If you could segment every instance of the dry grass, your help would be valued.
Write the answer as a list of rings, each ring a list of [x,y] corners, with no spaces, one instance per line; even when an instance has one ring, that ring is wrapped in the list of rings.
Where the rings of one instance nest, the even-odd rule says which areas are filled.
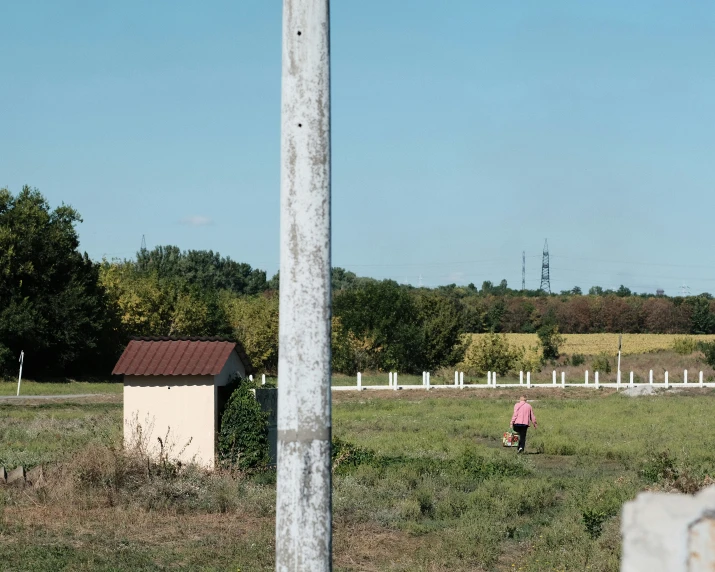
[[[562,334],[566,341],[560,349],[566,355],[581,354],[587,356],[594,356],[603,353],[610,355],[616,355],[618,351],[618,344],[619,334],[605,333],[601,334]],[[672,349],[675,340],[686,336],[676,334],[623,334],[622,341],[622,355],[640,354]],[[509,333],[505,335],[510,344],[526,348],[536,345],[538,341],[537,334],[523,334]],[[701,335],[697,336],[687,336],[696,340],[710,342],[715,341],[715,335]],[[467,334],[475,340],[487,334]]]

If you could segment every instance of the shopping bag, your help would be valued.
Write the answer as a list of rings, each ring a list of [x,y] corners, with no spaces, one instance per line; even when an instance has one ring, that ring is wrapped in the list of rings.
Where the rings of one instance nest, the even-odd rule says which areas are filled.
[[[504,447],[509,447],[518,446],[519,442],[519,435],[515,432],[510,430],[504,433],[502,441]]]

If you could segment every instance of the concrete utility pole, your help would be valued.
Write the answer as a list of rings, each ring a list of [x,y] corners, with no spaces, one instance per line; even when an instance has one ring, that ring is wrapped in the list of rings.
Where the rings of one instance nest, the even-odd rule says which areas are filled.
[[[330,182],[330,43],[329,0],[283,0],[283,15],[281,157],[281,221],[279,349],[278,464],[276,531],[276,571],[321,571],[332,570],[330,336],[331,321]]]

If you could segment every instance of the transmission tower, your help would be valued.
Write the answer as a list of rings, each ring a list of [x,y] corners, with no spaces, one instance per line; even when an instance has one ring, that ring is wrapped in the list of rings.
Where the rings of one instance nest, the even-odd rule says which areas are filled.
[[[526,288],[525,287],[525,251],[523,251],[522,254],[522,285],[521,289],[523,292]]]
[[[542,268],[540,290],[551,294],[550,283],[549,260],[548,243],[546,239],[545,241],[542,260]]]
[[[143,252],[144,251],[146,251],[146,244],[145,235],[142,235],[141,244],[141,248],[139,249]]]

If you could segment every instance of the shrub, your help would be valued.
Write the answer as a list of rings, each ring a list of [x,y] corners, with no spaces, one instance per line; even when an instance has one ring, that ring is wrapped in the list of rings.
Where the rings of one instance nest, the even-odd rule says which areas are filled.
[[[673,344],[673,350],[680,355],[689,355],[693,353],[696,348],[696,344],[695,340],[691,337],[679,337],[674,339]]]
[[[554,360],[559,358],[559,352],[560,346],[564,343],[564,339],[559,333],[557,325],[549,323],[543,325],[537,332],[537,333],[542,350],[542,357],[544,361],[549,360]]]
[[[597,371],[608,374],[611,370],[610,362],[608,357],[606,353],[602,353],[595,357],[592,362],[592,368],[594,372]]]
[[[702,342],[698,345],[700,350],[703,354],[706,362],[711,367],[715,368],[715,342]]]
[[[672,481],[677,479],[679,475],[675,458],[667,451],[663,451],[652,456],[645,462],[640,472],[644,479],[655,484],[661,481]]]
[[[580,366],[584,364],[585,362],[585,356],[582,354],[573,354],[571,358],[571,365],[574,366]]]
[[[267,465],[269,458],[269,446],[267,432],[267,414],[263,412],[252,391],[255,387],[254,383],[245,378],[238,378],[234,381],[237,385],[230,398],[221,419],[221,427],[218,440],[218,448],[219,456],[222,462],[233,465],[243,470],[258,468]]]
[[[494,371],[503,376],[514,368],[524,355],[523,348],[511,346],[504,335],[490,333],[472,342],[467,350],[465,358],[465,364],[468,369],[482,375],[488,371]]]

